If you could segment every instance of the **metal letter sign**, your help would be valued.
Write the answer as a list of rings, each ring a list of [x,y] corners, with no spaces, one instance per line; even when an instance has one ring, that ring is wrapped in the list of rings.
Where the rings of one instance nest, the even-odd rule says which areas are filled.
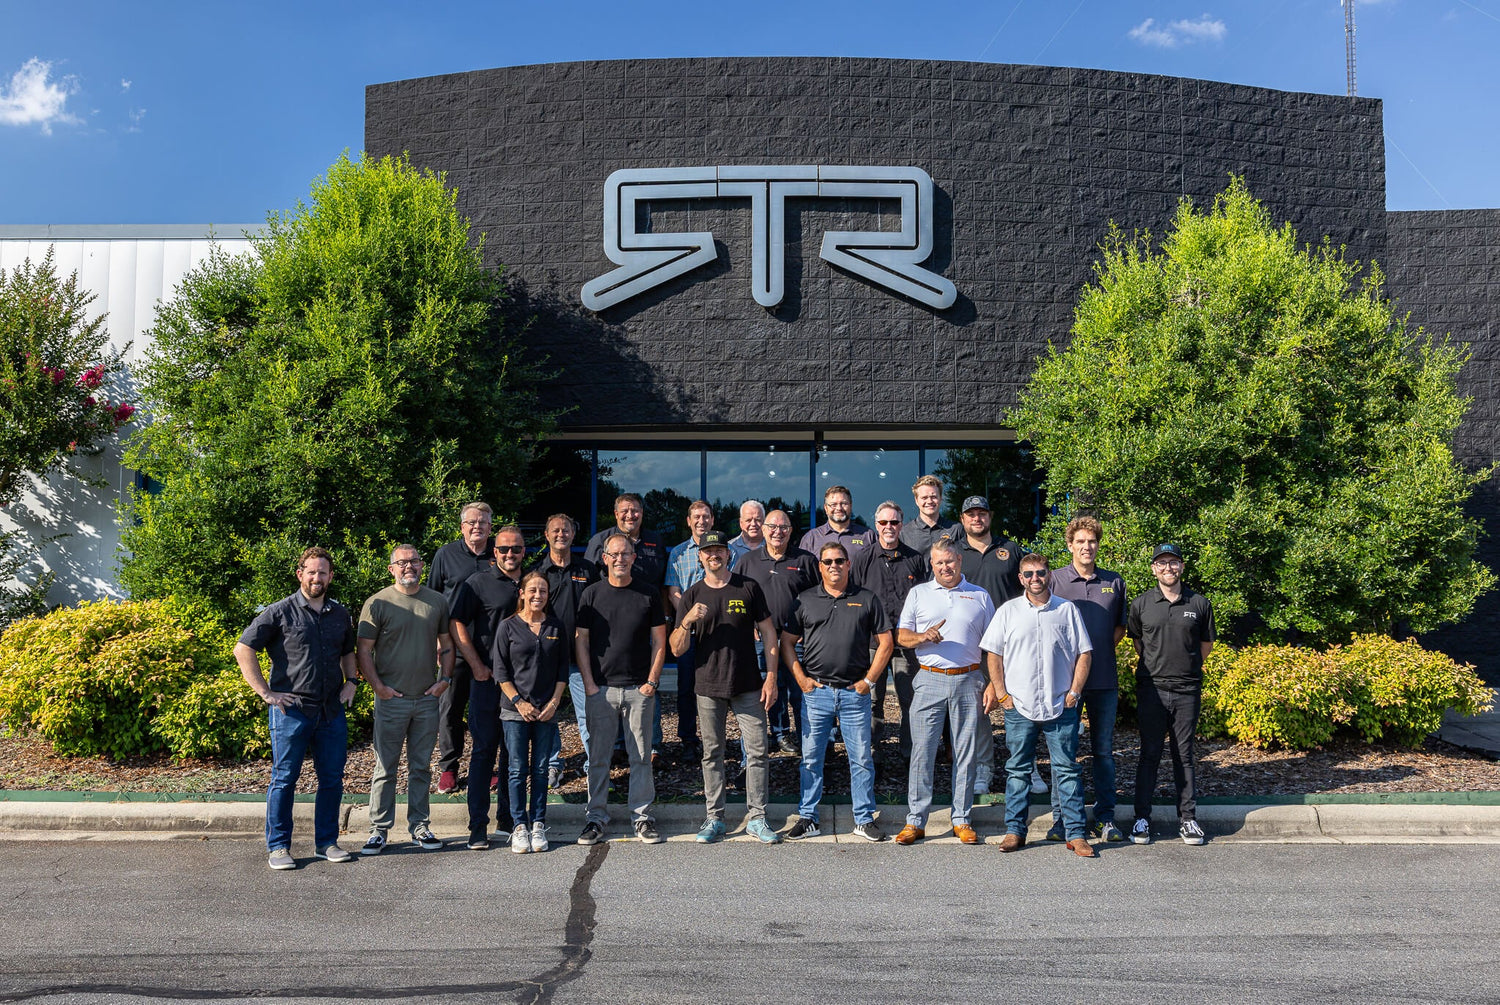
[[[712,232],[640,233],[636,228],[638,204],[654,200],[750,198],[752,211],[752,288],[755,301],[766,308],[780,303],[784,295],[784,244],[787,197],[862,198],[901,200],[900,231],[825,232],[820,257],[879,285],[939,310],[952,306],[957,296],[953,282],[920,266],[931,254],[933,243],[933,183],[927,172],[915,167],[723,166],[619,170],[608,176],[604,199],[604,245],[606,256],[620,267],[583,285],[582,303],[598,312],[717,260]]]

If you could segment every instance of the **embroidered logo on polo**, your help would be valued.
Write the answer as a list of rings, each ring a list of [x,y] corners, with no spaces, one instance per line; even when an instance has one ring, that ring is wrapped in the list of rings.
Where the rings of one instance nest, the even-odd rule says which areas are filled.
[[[1196,611],[1186,610],[1182,612],[1183,617],[1188,619],[1197,620],[1198,614]]]
[[[606,179],[603,206],[603,243],[606,256],[619,267],[584,284],[580,298],[586,308],[599,312],[718,260],[712,232],[661,233],[640,229],[640,208],[655,200],[749,199],[753,216],[751,247],[752,295],[757,303],[767,308],[781,303],[785,292],[785,235],[788,198],[900,200],[900,229],[887,231],[832,231],[825,233],[819,257],[881,287],[939,310],[952,306],[957,296],[953,282],[921,266],[933,253],[934,185],[929,175],[919,168],[884,166],[737,165],[617,170]]]

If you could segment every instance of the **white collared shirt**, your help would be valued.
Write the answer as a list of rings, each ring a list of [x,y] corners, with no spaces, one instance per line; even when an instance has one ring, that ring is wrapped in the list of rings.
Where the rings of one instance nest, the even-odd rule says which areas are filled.
[[[1062,715],[1078,655],[1093,649],[1081,614],[1073,603],[1052,594],[1045,605],[1035,606],[1023,595],[1000,606],[983,635],[980,645],[986,651],[999,655],[1002,659],[1006,690],[1014,699],[1015,709],[1026,718],[1037,722],[1048,721]]]
[[[920,633],[941,622],[942,642],[919,644],[914,650],[921,665],[954,669],[981,663],[980,641],[996,610],[987,591],[970,583],[961,577],[959,583],[949,590],[934,580],[911,587],[903,606],[897,628]]]

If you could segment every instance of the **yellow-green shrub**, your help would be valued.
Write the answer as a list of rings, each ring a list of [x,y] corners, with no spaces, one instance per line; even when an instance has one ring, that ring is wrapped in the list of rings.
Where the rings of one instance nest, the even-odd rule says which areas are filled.
[[[1204,665],[1200,713],[1197,734],[1206,738],[1222,738],[1229,735],[1226,712],[1219,698],[1224,678],[1236,661],[1239,653],[1231,647],[1221,642],[1216,643]]]
[[[1214,703],[1231,737],[1259,747],[1283,746],[1295,749],[1307,749],[1329,741],[1338,727],[1352,723],[1357,711],[1352,688],[1342,665],[1316,650],[1287,646],[1253,646],[1240,651],[1225,669],[1217,685]]]
[[[49,741],[56,752],[66,755],[102,755],[117,758],[169,750],[166,740],[151,727],[158,712],[205,675],[217,675],[233,663],[230,651],[217,629],[198,634],[188,628],[169,601],[119,603],[103,601],[60,609],[45,616],[17,621],[0,638],[0,720],[19,730],[33,730]]]
[[[236,666],[195,680],[184,691],[165,702],[152,720],[151,728],[173,755],[180,757],[266,758],[271,754],[266,704],[246,682]]]
[[[1354,725],[1367,742],[1383,738],[1414,747],[1440,727],[1445,711],[1451,708],[1466,716],[1491,709],[1496,693],[1484,685],[1472,666],[1459,664],[1441,652],[1425,650],[1412,638],[1399,642],[1385,635],[1357,635],[1349,645],[1330,649],[1328,657],[1340,665],[1342,676],[1356,687],[1357,712]]]

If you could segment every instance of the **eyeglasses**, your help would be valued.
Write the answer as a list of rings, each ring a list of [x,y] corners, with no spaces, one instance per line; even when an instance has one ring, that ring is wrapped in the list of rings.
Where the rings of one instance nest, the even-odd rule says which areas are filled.
[[[1048,574],[1048,570],[1026,570],[1019,573],[1020,578],[1024,579],[1045,578]]]
[[[787,532],[791,530],[791,524],[773,524],[767,523],[763,525],[763,529],[768,532]]]
[[[404,568],[420,567],[424,562],[420,559],[412,559],[408,560],[394,560],[390,563],[393,567]]]
[[[902,521],[898,520],[877,520],[876,522],[878,526],[899,526]]]
[[[824,559],[820,560],[822,565],[830,567],[836,567],[844,565],[848,563],[848,559],[844,558],[835,558],[831,559]]]
[[[633,558],[633,552],[605,552],[604,555],[607,559],[614,561]]]
[[[503,553],[509,553],[524,552],[526,546],[522,545],[495,545],[495,551]]]

